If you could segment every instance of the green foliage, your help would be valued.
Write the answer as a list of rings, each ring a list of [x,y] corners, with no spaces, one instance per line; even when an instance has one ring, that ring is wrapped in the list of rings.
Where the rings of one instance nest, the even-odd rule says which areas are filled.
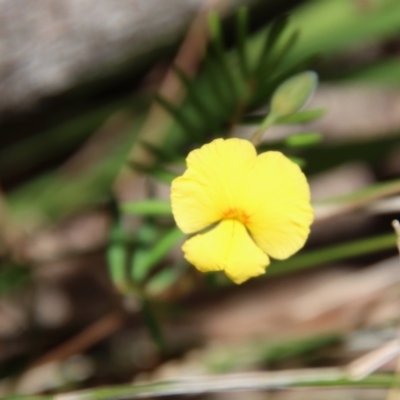
[[[158,199],[149,199],[146,200],[128,203],[122,204],[120,207],[122,212],[129,214],[145,215],[149,216],[166,215],[171,215],[172,211],[170,202]]]
[[[61,154],[67,150],[71,149],[79,143],[88,138],[105,120],[105,119],[125,105],[121,100],[77,116],[51,129],[45,130],[38,135],[32,136],[18,142],[6,148],[0,148],[0,173],[3,177],[4,175],[15,176],[18,172],[23,172],[28,165],[32,169],[45,160],[50,160],[54,155]],[[49,155],[48,147],[51,147],[52,151]]]
[[[127,239],[126,235],[121,225],[117,221],[112,228],[110,234],[109,245],[107,251],[107,261],[109,269],[110,276],[113,282],[116,286],[121,292],[126,292],[127,288],[127,267],[129,252],[126,243]]]
[[[305,65],[300,63],[282,73],[281,63],[295,45],[298,38],[298,33],[289,36],[282,46],[276,47],[289,22],[285,16],[272,23],[265,36],[265,42],[257,58],[253,60],[248,54],[248,10],[242,7],[236,15],[236,46],[231,50],[227,50],[220,18],[215,12],[209,15],[210,45],[205,55],[203,67],[199,75],[192,78],[176,65],[173,70],[187,93],[183,104],[178,105],[157,94],[155,99],[172,117],[180,133],[173,136],[175,127],[164,144],[158,147],[145,141],[140,142],[156,161],[151,165],[142,166],[134,162],[131,166],[155,178],[169,183],[174,176],[165,166],[166,163],[180,163],[186,147],[206,142],[216,135],[221,136],[228,136],[231,128],[242,123],[247,123],[247,114],[261,105],[271,104],[270,113],[263,119],[268,121],[268,126],[277,123],[283,123],[284,118],[292,118],[291,123],[316,119],[321,115],[321,110],[314,110],[309,113],[300,111],[312,94],[317,83],[317,77],[314,72],[308,71],[291,75]],[[157,221],[158,217],[170,217],[172,213],[170,203],[156,199],[148,199],[138,202],[122,204],[119,208],[123,215],[130,214],[144,217],[143,223],[136,236],[130,252],[122,250],[120,242],[112,244],[109,254],[110,262],[114,265],[111,270],[114,281],[121,287],[119,280],[124,278],[130,282],[136,292],[154,295],[174,284],[181,274],[174,265],[157,271],[172,248],[184,237],[178,228],[166,229],[161,228]],[[281,144],[289,148],[311,145],[317,141],[317,135],[313,133],[303,133],[288,139]],[[303,159],[292,157],[295,162],[302,164]],[[266,130],[265,123],[261,122],[261,129]]]
[[[306,252],[301,252],[297,255],[287,260],[272,263],[268,270],[268,274],[278,274],[291,272],[297,270],[315,267],[327,263],[373,253],[379,251],[391,249],[395,252],[396,240],[396,235],[393,233],[376,236],[371,238],[357,240],[355,241],[342,244],[330,246],[323,248]]]
[[[361,44],[385,39],[397,35],[400,22],[400,3],[396,0],[386,0],[370,1],[365,9],[359,4],[345,0],[326,0],[322,1],[310,1],[291,15],[291,29],[286,31],[280,39],[280,45],[295,31],[299,30],[301,34],[295,47],[286,58],[282,66],[288,68],[304,59],[317,53],[325,57],[330,57],[344,52]],[[253,46],[250,46],[255,55],[263,45],[263,35],[254,38]]]
[[[300,111],[290,115],[278,118],[277,117],[276,123],[279,124],[295,124],[308,123],[313,121],[319,118],[325,114],[325,110],[323,109],[316,109],[312,110]]]
[[[161,352],[167,353],[167,348],[166,344],[160,325],[155,317],[152,305],[149,300],[143,298],[141,303],[142,315],[145,323],[154,342],[158,347]]]
[[[346,81],[353,83],[362,84],[371,84],[389,87],[398,86],[400,85],[400,70],[399,66],[400,60],[398,56],[382,61],[376,64],[371,65],[362,67],[351,73],[346,77]]]
[[[147,282],[153,271],[168,254],[177,243],[182,240],[183,236],[182,232],[176,227],[168,228],[163,230],[149,219],[142,224],[134,238],[124,229],[121,223],[116,222],[111,230],[109,246],[108,247],[107,256],[111,279],[118,288],[124,293],[145,294]],[[152,284],[157,286],[157,282]]]
[[[292,116],[301,120],[312,120],[321,115],[319,111],[304,116],[298,112],[310,97],[315,89],[317,78],[314,72],[308,71],[292,76],[307,66],[308,60],[302,60],[288,69],[282,69],[282,63],[295,46],[298,37],[297,33],[289,36],[281,47],[276,46],[287,26],[288,20],[285,16],[272,23],[265,36],[265,40],[257,58],[251,57],[247,47],[251,37],[248,34],[248,11],[242,7],[236,15],[236,46],[231,51],[226,49],[219,16],[215,13],[210,14],[209,22],[211,37],[211,43],[206,53],[203,68],[200,74],[194,78],[190,78],[180,69],[176,67],[175,72],[186,90],[186,100],[179,107],[161,96],[156,96],[156,100],[171,114],[181,131],[179,141],[174,143],[175,149],[180,148],[179,154],[185,153],[187,147],[207,142],[216,136],[228,136],[232,127],[248,121],[247,114],[271,102],[271,112],[266,116],[267,123],[260,126],[263,131],[276,122],[283,123],[282,118]],[[174,157],[170,157],[167,161],[175,161]],[[285,111],[281,110],[285,103]]]
[[[316,74],[308,71],[287,79],[290,73],[282,74],[280,70],[280,64],[297,40],[297,34],[290,37],[283,47],[274,52],[274,47],[287,24],[287,18],[282,18],[273,23],[266,36],[265,44],[255,64],[248,56],[247,43],[248,14],[246,9],[240,9],[236,19],[236,48],[229,53],[225,48],[220,19],[217,14],[212,13],[209,20],[211,37],[211,44],[206,54],[202,73],[193,79],[177,66],[173,69],[186,91],[186,101],[179,106],[158,95],[154,98],[173,118],[180,131],[179,140],[169,140],[162,146],[158,147],[146,142],[140,142],[153,156],[156,161],[151,166],[131,165],[136,169],[163,181],[169,182],[174,176],[164,167],[164,163],[181,162],[185,147],[203,143],[211,139],[214,135],[227,136],[231,128],[241,123],[246,123],[246,114],[263,104],[271,103],[270,113],[263,121],[273,119],[272,124],[286,117],[292,117],[292,123],[296,121],[310,121],[320,116],[322,111],[318,110],[305,114],[299,111],[310,97],[315,88],[317,81]],[[159,325],[150,307],[149,298],[156,296],[176,284],[182,272],[178,265],[171,265],[158,270],[173,247],[183,239],[183,235],[178,228],[166,229],[162,234],[156,218],[172,216],[170,203],[156,199],[148,199],[140,202],[123,204],[119,207],[122,214],[131,214],[145,218],[136,236],[132,251],[128,252],[126,242],[124,251],[119,240],[110,245],[109,257],[113,279],[117,286],[134,293],[141,298],[143,316],[150,333],[160,349],[166,350]],[[288,147],[296,147],[314,144],[318,140],[315,134],[306,133],[289,139],[284,144]],[[292,157],[294,161],[301,164],[303,160]],[[203,87],[211,89],[208,93],[204,93]],[[265,123],[261,123],[261,128],[265,131]],[[125,278],[125,286],[121,283]]]
[[[248,10],[242,7],[236,15],[236,47],[232,50],[226,50],[220,17],[215,13],[211,13],[209,19],[211,41],[205,56],[202,70],[198,76],[191,78],[178,65],[173,68],[186,93],[186,97],[182,105],[178,105],[157,94],[154,99],[172,116],[175,124],[165,142],[158,147],[143,140],[139,144],[152,154],[155,162],[150,165],[140,165],[134,160],[130,163],[133,168],[165,182],[169,183],[174,176],[164,165],[168,163],[180,163],[188,148],[208,141],[215,136],[228,136],[231,128],[245,121],[246,114],[260,106],[272,102],[271,113],[275,121],[280,118],[299,114],[299,110],[310,96],[316,84],[316,74],[309,71],[291,78],[291,74],[304,65],[302,64],[282,74],[281,63],[296,43],[297,34],[290,36],[283,46],[275,49],[276,44],[287,25],[287,18],[281,18],[272,24],[266,35],[265,42],[256,62],[249,57],[248,44]],[[115,284],[125,292],[130,291],[142,297],[144,306],[148,303],[148,298],[167,289],[176,283],[181,274],[177,265],[172,265],[158,271],[169,252],[177,243],[183,239],[183,235],[178,228],[161,228],[156,218],[172,216],[170,203],[155,199],[148,199],[140,202],[122,204],[119,208],[122,215],[131,214],[144,218],[141,226],[132,243],[121,241],[123,235],[118,229],[112,238],[109,250],[109,259],[111,275]],[[143,308],[145,319],[149,325],[149,330],[161,346],[160,338],[157,332],[155,319],[150,316],[148,308]],[[319,112],[305,117],[310,120],[317,117]],[[310,135],[304,135],[303,142],[310,141]],[[281,110],[285,102],[285,111]]]
[[[265,348],[260,351],[262,355],[263,361],[267,366],[269,366],[274,363],[297,357],[307,357],[307,358],[321,348],[325,348],[330,346],[339,344],[341,341],[340,336],[331,334],[329,335],[324,335],[308,338],[288,341],[280,343],[269,343]]]
[[[151,304],[151,298],[160,294],[177,282],[181,275],[181,270],[175,265],[170,265],[158,271],[154,272],[172,249],[183,237],[182,232],[176,227],[169,228],[162,230],[149,216],[163,215],[166,210],[165,203],[154,201],[143,202],[135,204],[127,204],[129,212],[141,215],[147,215],[148,219],[143,222],[134,238],[125,230],[121,221],[121,217],[117,213],[114,225],[111,231],[107,253],[107,258],[111,280],[123,295],[137,297],[142,307],[142,315],[151,336],[161,351],[166,351],[165,345],[161,330],[153,311]]]
[[[78,400],[88,399],[99,400],[105,400],[127,398],[143,398],[151,396],[154,398],[172,396],[177,394],[196,395],[200,392],[205,394],[218,392],[247,391],[253,391],[268,390],[273,391],[285,389],[308,388],[316,388],[325,389],[336,388],[342,390],[353,388],[362,389],[380,388],[386,389],[399,384],[398,377],[391,373],[374,373],[360,380],[352,379],[346,369],[342,367],[332,367],[330,368],[310,369],[294,371],[272,371],[260,372],[255,375],[253,372],[224,376],[209,376],[163,381],[157,381],[153,383],[139,383],[90,388],[80,392],[70,393]],[[5,400],[54,400],[54,396],[28,396],[9,396]]]
[[[148,276],[151,271],[171,250],[178,242],[182,240],[183,236],[182,232],[177,227],[171,229],[165,234],[158,238],[157,242],[152,242],[151,245],[144,248],[139,248],[134,254],[132,260],[131,271],[132,277],[135,282],[141,282]]]
[[[270,114],[276,119],[290,116],[296,113],[306,104],[313,94],[316,88],[318,79],[317,75],[311,71],[306,71],[290,78],[283,82],[275,91],[272,96],[270,110]]]
[[[170,265],[165,268],[158,273],[151,277],[150,278],[146,286],[146,291],[150,296],[155,296],[160,294],[174,285],[178,281],[182,274],[180,269],[178,269],[176,265]]]
[[[302,133],[295,134],[287,137],[284,141],[288,148],[306,147],[310,146],[315,145],[321,142],[322,139],[320,134],[315,132],[300,132]]]
[[[301,168],[302,168],[306,165],[306,161],[302,158],[293,156],[288,156],[288,157],[292,162],[296,164]]]
[[[19,221],[49,219],[53,221],[59,220],[82,208],[109,200],[112,185],[118,171],[126,159],[136,131],[141,121],[136,120],[127,120],[126,125],[122,129],[124,133],[114,136],[112,144],[101,159],[93,161],[85,168],[74,171],[53,170],[44,174],[16,189],[9,195],[9,206],[14,217]]]
[[[297,112],[291,115],[283,117],[277,118],[274,122],[277,124],[297,124],[308,123],[313,121],[319,118],[325,114],[325,109],[315,109],[313,110],[309,110]],[[246,125],[258,125],[262,123],[266,119],[266,115],[249,115],[244,117],[242,123]]]
[[[31,278],[31,269],[26,267],[13,264],[3,264],[0,268],[0,296],[6,296],[10,294],[13,294],[28,286],[30,282]]]

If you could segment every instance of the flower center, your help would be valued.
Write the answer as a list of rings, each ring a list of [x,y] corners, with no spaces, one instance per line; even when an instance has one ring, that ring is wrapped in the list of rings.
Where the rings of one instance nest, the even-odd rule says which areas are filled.
[[[234,207],[235,208],[230,208],[224,211],[223,214],[223,218],[226,219],[235,219],[239,221],[245,225],[249,222],[250,218],[250,217],[245,211],[238,209]]]

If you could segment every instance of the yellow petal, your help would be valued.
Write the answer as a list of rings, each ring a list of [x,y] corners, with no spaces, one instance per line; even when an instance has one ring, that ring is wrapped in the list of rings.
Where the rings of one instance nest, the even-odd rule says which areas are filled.
[[[172,210],[178,227],[185,233],[195,233],[222,219],[225,211],[238,206],[243,196],[243,186],[247,180],[248,174],[257,157],[254,146],[248,141],[240,139],[218,139],[190,153],[187,159],[187,169],[183,176],[177,178],[172,182],[171,193]]]
[[[277,259],[283,259],[287,258],[299,250],[304,244],[309,234],[309,228],[313,220],[313,211],[310,204],[310,192],[306,178],[298,166],[287,158],[282,153],[270,151],[257,156],[257,161],[249,175],[247,190],[245,192],[245,205],[246,211],[249,216],[247,227],[257,245],[270,256]]]
[[[220,222],[216,227],[205,233],[197,235],[185,242],[183,246],[183,250],[185,254],[185,258],[199,270],[204,272],[224,270],[228,277],[236,283],[239,284],[250,278],[264,273],[266,267],[269,263],[269,258],[254,242],[249,235],[244,225],[239,221],[232,219],[228,219]]]

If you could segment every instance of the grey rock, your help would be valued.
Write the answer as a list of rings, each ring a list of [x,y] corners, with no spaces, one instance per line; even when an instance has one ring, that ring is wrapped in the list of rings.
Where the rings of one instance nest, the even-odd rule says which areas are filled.
[[[79,83],[94,79],[110,69],[115,68],[127,61],[137,60],[175,40],[182,34],[199,8],[207,0],[0,0],[0,112],[9,109],[22,109],[30,106],[41,98],[57,94]],[[249,2],[248,0],[224,0],[230,7]]]

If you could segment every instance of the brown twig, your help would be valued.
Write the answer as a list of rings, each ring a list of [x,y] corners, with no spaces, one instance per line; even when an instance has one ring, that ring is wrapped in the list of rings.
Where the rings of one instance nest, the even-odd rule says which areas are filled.
[[[49,352],[34,362],[29,368],[33,368],[53,361],[63,360],[73,355],[81,353],[112,334],[120,328],[124,320],[123,315],[118,312],[112,312],[106,315],[89,326],[72,338]]]

